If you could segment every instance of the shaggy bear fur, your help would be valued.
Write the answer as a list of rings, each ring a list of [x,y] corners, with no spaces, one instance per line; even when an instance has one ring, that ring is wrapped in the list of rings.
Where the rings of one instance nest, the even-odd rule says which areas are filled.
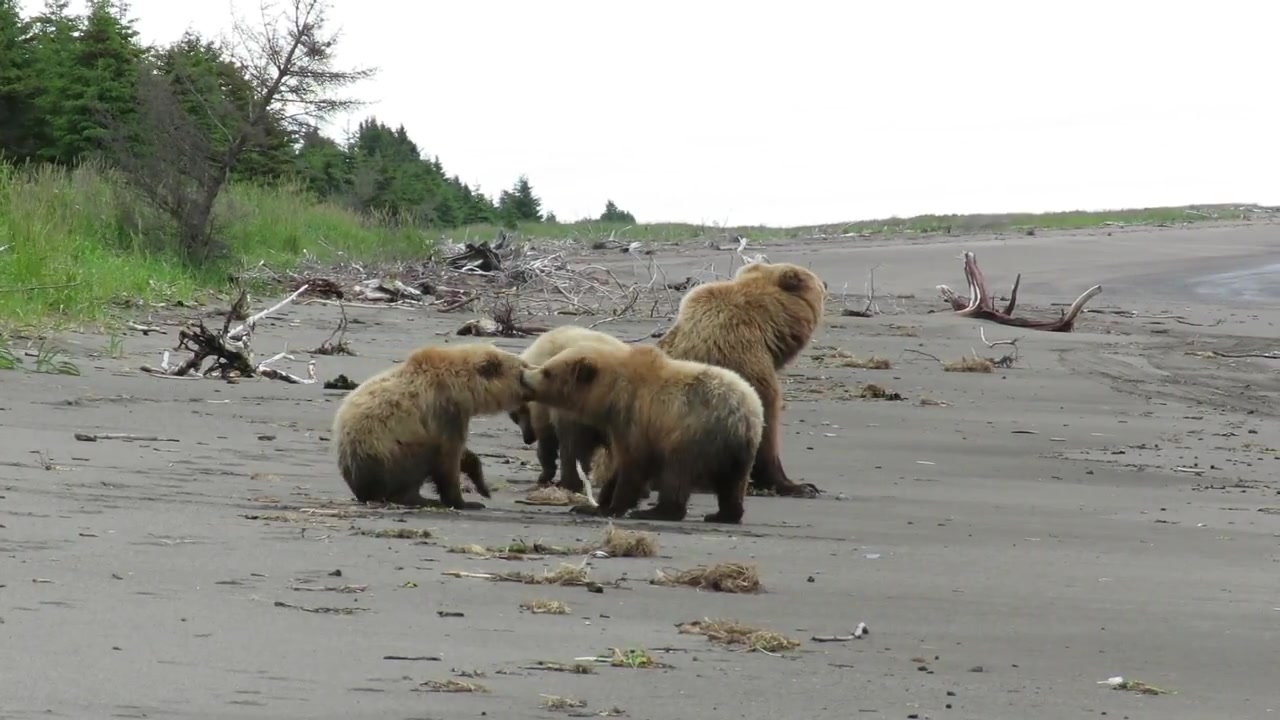
[[[522,383],[522,373],[531,366],[518,356],[486,343],[472,343],[453,347],[424,347],[413,352],[404,362],[371,377],[346,396],[336,413],[332,430],[340,472],[359,502],[388,502],[411,506],[442,506],[457,509],[484,509],[483,503],[463,501],[459,472],[467,473],[481,496],[490,497],[479,458],[466,447],[471,417],[509,412],[527,399],[528,393]],[[421,497],[421,488],[428,478],[435,484],[440,500],[434,501]]]
[[[765,430],[751,472],[751,484],[758,490],[789,496],[815,496],[821,492],[815,485],[790,481],[780,460],[780,437],[783,396],[777,372],[795,359],[808,344],[822,321],[827,285],[815,272],[794,264],[756,262],[740,268],[731,280],[702,284],[689,291],[681,301],[674,324],[656,344],[673,358],[711,364],[736,371],[754,387],[765,407]]]
[[[526,444],[537,443],[537,456],[542,469],[537,483],[541,486],[549,484],[554,480],[557,470],[557,456],[561,464],[559,486],[573,492],[580,493],[585,489],[578,469],[578,463],[590,471],[593,453],[604,444],[604,434],[596,428],[583,422],[571,412],[551,407],[541,403],[529,402],[510,414],[511,419],[521,428],[523,440]],[[540,365],[564,350],[575,347],[599,347],[609,349],[626,349],[626,344],[611,335],[579,326],[565,325],[554,329],[538,337],[520,356],[531,365]]]
[[[522,376],[535,401],[575,413],[585,422],[600,429],[606,434],[610,471],[598,496],[599,514],[618,518],[637,506],[645,481],[651,481],[659,496],[656,506],[632,512],[630,518],[683,521],[695,480],[710,486],[718,497],[718,511],[703,517],[706,522],[741,523],[750,468],[763,433],[764,408],[755,390],[736,372],[711,365],[672,359],[654,346],[641,346],[618,349],[582,347],[565,350]]]

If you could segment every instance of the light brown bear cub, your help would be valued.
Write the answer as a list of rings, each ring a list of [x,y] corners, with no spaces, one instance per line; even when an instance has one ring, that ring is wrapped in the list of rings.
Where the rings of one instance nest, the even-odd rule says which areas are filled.
[[[535,402],[529,402],[510,414],[511,419],[520,427],[525,444],[537,443],[537,456],[542,469],[537,483],[541,486],[550,484],[557,474],[557,457],[560,462],[560,487],[576,493],[584,492],[583,481],[578,470],[579,463],[589,471],[594,453],[603,445],[605,438],[603,433],[594,426],[585,423],[571,412]],[[625,349],[627,345],[611,335],[581,326],[565,325],[541,334],[520,356],[531,365],[540,365],[564,350],[575,347],[599,347],[609,349]]]
[[[653,346],[629,346],[622,349],[583,347],[565,350],[522,376],[535,401],[572,412],[605,432],[610,470],[598,497],[599,514],[618,518],[637,506],[646,480],[658,491],[658,503],[652,507],[630,513],[632,518],[683,521],[694,482],[709,485],[718,497],[718,511],[703,517],[706,522],[740,523],[744,512],[744,499],[751,465],[763,433],[764,409],[757,392],[735,372],[707,364],[675,360]]]
[[[780,436],[783,395],[777,372],[794,360],[808,344],[822,320],[826,295],[826,284],[817,274],[797,264],[756,262],[741,267],[730,280],[702,284],[689,291],[681,301],[675,322],[656,345],[674,358],[711,364],[736,371],[756,390],[764,406],[765,428],[750,475],[753,487],[785,496],[815,496],[821,492],[814,484],[798,484],[787,477],[780,459]]]
[[[522,372],[532,367],[518,356],[484,342],[450,347],[423,347],[413,352],[404,362],[374,375],[346,396],[336,413],[332,429],[340,472],[355,496],[360,502],[388,502],[411,506],[442,506],[457,509],[484,509],[483,503],[463,501],[459,472],[466,472],[482,497],[490,497],[479,458],[466,447],[471,417],[509,412],[524,402],[529,394],[522,384]],[[440,500],[434,501],[421,497],[421,488],[428,478],[435,484]]]

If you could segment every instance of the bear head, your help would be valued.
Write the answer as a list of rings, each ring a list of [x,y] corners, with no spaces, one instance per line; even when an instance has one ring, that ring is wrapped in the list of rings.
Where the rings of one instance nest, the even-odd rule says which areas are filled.
[[[800,300],[812,315],[814,321],[822,317],[828,290],[827,284],[818,274],[806,267],[790,263],[775,263],[755,262],[742,266],[734,275],[734,282],[747,285],[771,287]]]
[[[530,399],[529,389],[522,383],[522,374],[533,366],[518,355],[491,345],[476,344],[475,348],[469,348],[465,360],[470,366],[472,381],[471,387],[477,412],[485,414],[492,412],[515,412]]]
[[[522,381],[532,400],[556,407],[591,415],[592,406],[603,403],[608,404],[608,389],[601,386],[607,364],[612,357],[621,354],[617,351],[582,347],[562,351],[541,365],[527,370],[522,375]]]

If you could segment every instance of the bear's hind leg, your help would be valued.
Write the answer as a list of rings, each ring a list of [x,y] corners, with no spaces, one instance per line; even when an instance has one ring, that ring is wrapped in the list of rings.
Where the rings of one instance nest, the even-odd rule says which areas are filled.
[[[388,473],[387,463],[383,459],[342,448],[339,452],[338,465],[343,477],[356,500],[361,503],[386,502],[388,494],[386,481]]]
[[[712,472],[708,478],[719,502],[717,512],[704,515],[704,522],[717,523],[740,524],[745,513],[744,500],[749,479],[750,468],[754,457],[744,452],[744,454],[734,458],[723,467]]]
[[[771,491],[780,496],[808,498],[817,497],[822,491],[811,483],[796,483],[787,477],[780,458],[781,410],[781,390],[775,374],[767,382],[754,384],[764,406],[764,430],[750,474],[750,482],[757,490]]]
[[[421,496],[421,489],[426,480],[433,458],[430,447],[400,445],[393,456],[374,459],[367,456],[357,457],[361,491],[356,493],[357,499],[363,502],[384,502],[411,507],[430,506],[431,502]]]
[[[589,471],[593,454],[602,443],[594,429],[573,421],[562,420],[557,431],[560,442],[561,465],[559,486],[567,490],[580,494],[584,492],[584,481],[578,471],[578,462]]]

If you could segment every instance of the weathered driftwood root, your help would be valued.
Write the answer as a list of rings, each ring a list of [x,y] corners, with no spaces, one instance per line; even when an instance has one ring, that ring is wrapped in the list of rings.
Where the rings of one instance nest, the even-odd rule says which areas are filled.
[[[1082,312],[1087,302],[1102,291],[1102,285],[1095,285],[1080,295],[1058,319],[1030,319],[1013,317],[1020,280],[1020,273],[1016,278],[1004,310],[997,310],[994,306],[994,296],[988,291],[985,279],[977,264],[974,253],[965,251],[964,256],[964,271],[970,290],[969,297],[959,295],[945,285],[938,285],[937,290],[959,316],[988,320],[1003,325],[1055,332],[1071,332],[1078,315]]]
[[[212,331],[200,321],[179,331],[178,349],[192,352],[188,359],[176,365],[170,365],[169,352],[165,351],[160,368],[144,365],[140,368],[143,372],[162,377],[208,377],[216,374],[223,379],[260,376],[296,384],[310,384],[316,382],[313,360],[309,369],[309,378],[302,378],[268,366],[272,363],[289,355],[281,353],[263,362],[255,363],[250,345],[257,324],[293,301],[307,290],[309,286],[303,285],[288,297],[275,305],[248,318],[245,323],[233,329],[229,328],[232,314],[228,314],[221,332]],[[212,357],[213,361],[208,368],[200,370],[205,361]]]

